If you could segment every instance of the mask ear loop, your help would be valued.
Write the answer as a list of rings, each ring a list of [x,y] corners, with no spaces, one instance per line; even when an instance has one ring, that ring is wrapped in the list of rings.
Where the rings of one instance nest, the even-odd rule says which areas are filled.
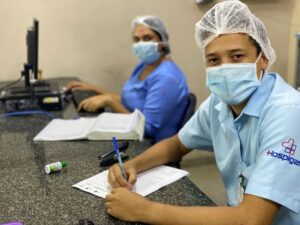
[[[262,70],[258,79],[260,81],[261,81],[264,73],[264,70]],[[262,55],[262,53],[261,51],[257,58],[255,62],[255,66]]]
[[[263,73],[264,75],[264,70],[262,70],[260,76],[259,77],[259,81],[262,81]]]

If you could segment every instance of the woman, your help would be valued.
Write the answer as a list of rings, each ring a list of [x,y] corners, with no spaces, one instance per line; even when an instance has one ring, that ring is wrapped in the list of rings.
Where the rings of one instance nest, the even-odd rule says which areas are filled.
[[[156,142],[176,134],[178,130],[187,105],[187,98],[189,91],[184,75],[174,62],[170,59],[170,50],[168,41],[169,37],[166,28],[158,17],[154,16],[141,16],[134,19],[132,23],[133,51],[140,62],[133,71],[131,76],[124,86],[121,95],[108,92],[93,85],[81,82],[73,81],[67,85],[67,89],[72,90],[92,90],[99,94],[99,95],[86,99],[79,104],[78,110],[83,109],[90,112],[95,112],[98,108],[109,107],[115,112],[122,113],[130,113],[136,108],[140,110],[145,116],[146,120],[145,131],[145,136],[152,139]]]

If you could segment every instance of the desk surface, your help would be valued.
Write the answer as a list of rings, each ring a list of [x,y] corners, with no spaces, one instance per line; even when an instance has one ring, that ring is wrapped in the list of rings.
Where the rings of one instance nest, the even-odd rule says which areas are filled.
[[[112,149],[112,144],[108,141],[76,141],[54,142],[33,142],[32,138],[51,120],[45,116],[39,115],[18,117],[0,118],[0,168],[1,172],[0,181],[0,223],[12,221],[18,221],[22,222],[26,225],[68,224],[76,225],[78,221],[83,218],[88,218],[96,224],[102,225],[109,224],[129,224],[113,218],[106,214],[103,199],[71,187],[72,185],[80,181],[96,174],[106,169],[99,167],[98,155],[102,154]],[[159,202],[177,205],[189,206],[204,205],[214,205],[214,203],[193,184],[187,177],[182,179],[146,197]],[[58,173],[47,175],[44,171],[44,165],[50,163],[65,160],[68,162],[68,168]],[[148,147],[150,143],[146,141],[142,142],[131,142],[127,151],[130,158],[138,154]],[[59,117],[65,114],[65,111],[55,113]],[[0,113],[4,110],[0,108]]]

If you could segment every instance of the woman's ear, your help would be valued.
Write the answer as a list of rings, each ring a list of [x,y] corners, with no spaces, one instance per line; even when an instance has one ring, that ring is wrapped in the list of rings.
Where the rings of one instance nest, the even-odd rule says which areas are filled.
[[[160,42],[158,45],[158,51],[163,54],[166,55],[170,54],[170,50],[169,43],[165,42]]]
[[[158,51],[161,53],[165,52],[165,47],[164,43],[161,43],[161,41],[158,45]]]

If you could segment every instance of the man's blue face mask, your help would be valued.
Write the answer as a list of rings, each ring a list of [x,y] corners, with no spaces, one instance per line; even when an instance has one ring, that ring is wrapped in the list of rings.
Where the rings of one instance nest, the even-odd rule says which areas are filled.
[[[160,58],[161,54],[158,50],[158,42],[139,42],[133,44],[133,52],[137,57],[139,60],[146,64],[152,64],[154,63]]]
[[[207,68],[206,71],[206,85],[210,90],[210,91],[216,95],[224,102],[230,105],[235,105],[239,104],[248,99],[251,95],[257,88],[260,84],[260,79],[257,78],[256,64],[259,59],[261,55],[260,53],[255,63],[247,63],[227,64],[223,64],[219,66]]]

